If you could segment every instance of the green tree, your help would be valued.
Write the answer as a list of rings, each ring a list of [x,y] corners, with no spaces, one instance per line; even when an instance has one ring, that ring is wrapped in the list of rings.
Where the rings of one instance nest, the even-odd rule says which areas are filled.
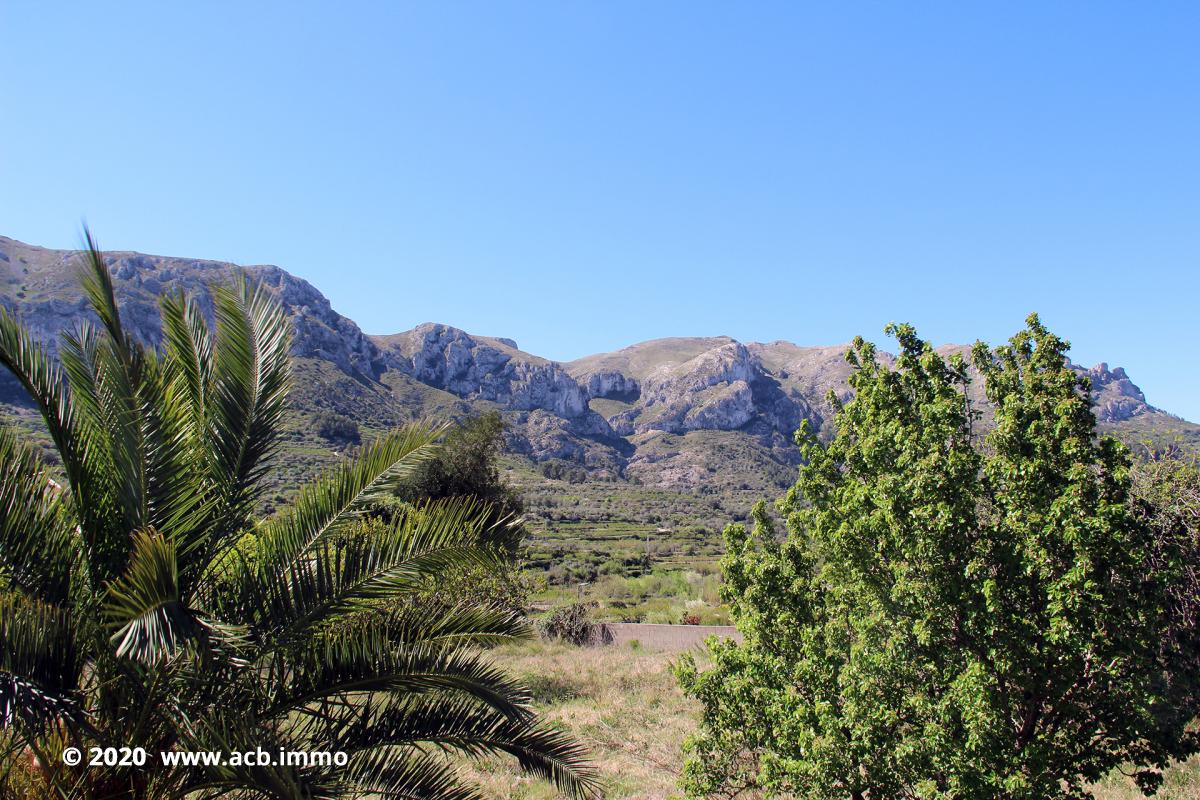
[[[473,502],[448,500],[409,505],[387,525],[361,522],[363,508],[407,477],[428,455],[441,429],[413,426],[386,435],[302,490],[289,511],[260,524],[251,516],[280,436],[289,379],[289,325],[280,307],[262,290],[245,282],[214,289],[215,333],[192,300],[172,295],[161,302],[165,349],[160,354],[139,346],[122,326],[105,261],[89,239],[82,285],[100,326],[85,325],[62,340],[62,373],[17,321],[0,309],[0,359],[37,403],[62,461],[61,489],[28,446],[6,430],[0,435],[0,743],[8,780],[40,796],[83,798],[263,797],[292,798],[393,797],[465,798],[478,796],[443,754],[510,754],[526,772],[549,779],[574,796],[595,795],[596,783],[577,742],[536,722],[525,691],[490,662],[476,645],[526,634],[526,626],[507,610],[466,602],[449,611],[407,601],[432,578],[465,565],[491,565],[487,509]],[[159,751],[259,751],[345,752],[348,764],[163,766]],[[151,758],[144,767],[65,767],[58,752],[66,745],[145,748]]]
[[[316,414],[313,420],[318,436],[331,442],[346,445],[357,445],[361,443],[361,435],[357,424],[354,420],[333,412],[321,412]]]
[[[1160,641],[1161,659],[1169,680],[1164,691],[1164,705],[1167,712],[1189,716],[1200,707],[1200,470],[1196,463],[1175,459],[1138,464],[1134,469],[1132,511],[1136,524],[1148,527],[1153,536],[1153,543],[1143,567],[1144,580],[1165,586],[1167,611]]]
[[[503,446],[505,425],[499,412],[492,411],[453,425],[430,454],[397,489],[395,496],[377,505],[377,514],[386,520],[408,504],[455,498],[472,500],[484,506],[486,538],[484,544],[494,551],[497,566],[470,567],[440,575],[429,585],[424,601],[452,606],[466,598],[507,609],[518,615],[525,615],[536,579],[524,569],[526,527],[523,502],[518,492],[504,480],[499,468],[499,456]]]
[[[522,518],[524,507],[521,497],[501,476],[498,459],[503,446],[505,425],[499,412],[493,411],[464,420],[450,429],[437,449],[425,460],[415,468],[410,478],[402,483],[398,491],[398,498],[410,502],[459,497],[473,498],[489,506],[493,524],[488,527],[499,536],[495,544],[513,553],[517,552],[525,532]]]
[[[1087,383],[1064,363],[1068,345],[1047,331],[1034,315],[1006,347],[975,346],[972,357],[996,413],[985,423],[968,402],[969,367],[961,356],[942,359],[906,325],[888,327],[900,344],[894,368],[882,363],[872,345],[858,338],[848,353],[854,397],[836,411],[836,435],[824,445],[804,427],[796,436],[805,460],[797,483],[780,503],[789,532],[781,538],[761,503],[751,532],[738,524],[728,527],[724,593],[745,642],[710,644],[714,665],[704,672],[686,659],[678,670],[683,687],[703,703],[702,731],[690,741],[683,785],[692,796],[734,796],[743,791],[821,798],[1007,798],[1086,797],[1086,786],[1121,764],[1137,764],[1139,783],[1151,789],[1168,761],[1195,752],[1197,742],[1183,730],[1194,709],[1171,705],[1169,687],[1173,676],[1161,644],[1168,608],[1166,588],[1145,567],[1160,539],[1130,511],[1130,457],[1119,444],[1097,436]]]

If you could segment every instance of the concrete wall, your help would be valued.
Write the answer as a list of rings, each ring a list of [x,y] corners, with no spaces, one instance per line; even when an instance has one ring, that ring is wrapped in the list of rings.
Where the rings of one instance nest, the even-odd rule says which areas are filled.
[[[741,641],[743,636],[732,626],[675,625],[667,624],[603,623],[612,637],[612,644],[618,646],[628,646],[630,642],[637,640],[646,649],[664,651],[681,651],[700,646],[708,636],[715,635]]]

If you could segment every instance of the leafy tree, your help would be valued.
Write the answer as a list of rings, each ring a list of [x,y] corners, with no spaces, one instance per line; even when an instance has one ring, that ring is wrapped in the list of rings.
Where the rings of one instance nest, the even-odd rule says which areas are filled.
[[[360,523],[363,507],[409,475],[428,455],[440,429],[411,427],[388,434],[301,491],[291,510],[260,525],[251,517],[279,439],[289,380],[287,319],[267,293],[244,282],[214,289],[215,334],[193,301],[180,295],[162,299],[165,348],[160,354],[140,347],[122,327],[107,266],[90,239],[82,286],[99,321],[63,338],[61,372],[17,321],[0,309],[0,358],[38,405],[62,461],[61,489],[26,444],[7,431],[0,433],[0,740],[9,781],[42,796],[85,798],[275,797],[279,798],[394,797],[465,798],[478,796],[441,753],[511,754],[523,769],[576,796],[595,795],[596,783],[577,742],[538,724],[524,691],[474,646],[527,633],[511,612],[477,604],[432,609],[407,600],[433,577],[468,564],[490,565],[486,509],[472,502],[448,500],[410,505],[387,526]],[[236,765],[169,767],[159,762],[160,750],[259,750],[324,751],[347,753],[347,766]],[[66,767],[58,756],[64,745],[145,748],[151,756],[145,767]]]
[[[555,480],[563,480],[573,484],[582,484],[588,481],[589,476],[586,470],[563,460],[553,459],[542,463],[540,471],[543,477]]]
[[[398,488],[394,496],[376,504],[375,514],[389,520],[396,511],[410,504],[450,498],[470,499],[483,505],[485,518],[486,544],[495,553],[497,565],[487,567],[471,566],[439,575],[429,586],[422,601],[453,607],[464,598],[502,607],[523,616],[538,581],[524,569],[524,542],[526,534],[523,502],[518,492],[502,478],[498,461],[503,444],[504,423],[499,413],[493,411],[452,426],[429,455]]]
[[[314,421],[317,434],[328,441],[336,443],[358,445],[361,441],[361,435],[357,423],[350,418],[331,412],[321,412],[315,416]]]
[[[1162,584],[1166,591],[1167,612],[1160,641],[1161,657],[1169,681],[1164,691],[1166,710],[1176,713],[1189,714],[1200,707],[1200,470],[1195,463],[1181,460],[1168,460],[1141,464],[1134,469],[1132,511],[1137,524],[1147,526],[1154,537],[1147,560],[1143,564],[1144,579]]]
[[[438,448],[414,470],[412,476],[401,485],[397,496],[408,502],[458,497],[474,498],[490,507],[493,524],[489,527],[498,535],[497,544],[514,553],[518,549],[525,532],[522,522],[524,506],[520,496],[501,476],[497,459],[503,447],[504,421],[498,411],[493,411],[468,419],[451,428]]]
[[[796,436],[805,460],[798,482],[781,502],[789,533],[782,539],[761,503],[751,533],[739,524],[728,527],[724,593],[745,642],[710,644],[714,666],[703,672],[687,659],[678,670],[683,687],[703,705],[702,731],[690,741],[683,785],[693,797],[758,792],[818,798],[1017,798],[1086,797],[1086,786],[1122,763],[1138,765],[1138,783],[1150,790],[1160,779],[1157,769],[1198,749],[1184,729],[1196,706],[1171,705],[1172,667],[1160,646],[1169,610],[1164,583],[1146,569],[1150,555],[1165,541],[1132,513],[1129,454],[1111,439],[1097,439],[1087,382],[1064,363],[1067,346],[1033,318],[1005,347],[975,346],[972,357],[996,413],[986,426],[968,401],[969,370],[963,357],[941,358],[906,325],[888,327],[901,346],[894,368],[881,363],[872,344],[857,339],[848,353],[854,397],[836,408],[836,435],[824,445],[804,427]]]

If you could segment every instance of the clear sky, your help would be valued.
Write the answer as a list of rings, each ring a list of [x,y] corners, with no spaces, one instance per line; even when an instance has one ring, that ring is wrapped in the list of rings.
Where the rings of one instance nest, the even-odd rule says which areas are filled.
[[[779,3],[684,2],[172,3],[69,4],[4,0],[0,14],[0,233],[43,246],[74,247],[84,217],[107,248],[280,265],[309,280],[370,333],[396,332],[428,320],[515,339],[525,350],[563,360],[660,336],[727,334],[743,340],[838,343],[861,333],[879,339],[887,321],[910,321],[935,342],[1006,339],[1032,309],[1075,345],[1075,360],[1123,365],[1156,405],[1200,422],[1200,6],[1194,3]]]

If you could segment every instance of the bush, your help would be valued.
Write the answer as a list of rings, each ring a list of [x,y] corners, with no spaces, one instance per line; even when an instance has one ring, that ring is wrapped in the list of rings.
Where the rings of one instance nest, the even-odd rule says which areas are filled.
[[[551,460],[541,464],[540,471],[544,478],[556,480],[563,480],[573,484],[579,484],[586,483],[589,477],[586,470],[571,463],[559,460]]]
[[[612,634],[605,625],[596,623],[591,619],[590,606],[584,603],[575,603],[553,609],[547,616],[537,622],[538,634],[544,639],[561,641],[578,646],[584,646],[610,644],[612,640]]]
[[[318,435],[329,442],[347,445],[361,443],[361,436],[357,423],[347,417],[331,412],[320,412],[314,419],[315,428]]]

